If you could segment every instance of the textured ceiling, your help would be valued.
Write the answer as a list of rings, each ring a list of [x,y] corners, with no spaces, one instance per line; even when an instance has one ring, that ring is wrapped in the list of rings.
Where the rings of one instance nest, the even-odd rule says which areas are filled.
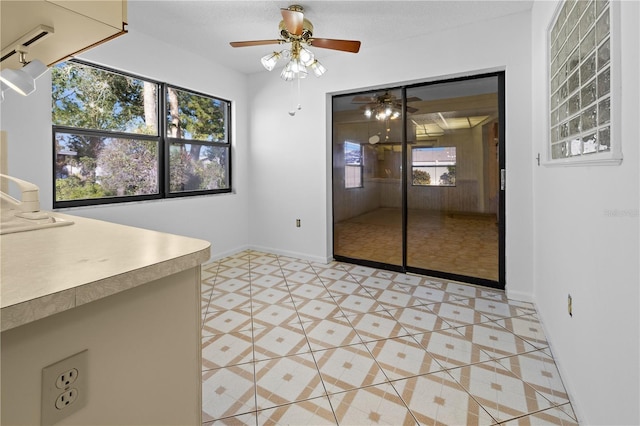
[[[301,4],[304,8],[305,17],[314,24],[314,35],[323,38],[352,39],[362,41],[361,51],[372,47],[400,41],[416,36],[466,24],[529,10],[534,2],[523,0],[501,1],[311,1],[222,1],[200,0],[128,0],[129,31],[142,33],[209,58],[228,67],[247,74],[261,71],[260,57],[272,50],[273,46],[230,48],[229,41],[236,41],[278,38],[278,24],[281,19],[280,8],[285,8],[292,4]],[[319,59],[334,54],[351,54],[315,48],[314,52]]]

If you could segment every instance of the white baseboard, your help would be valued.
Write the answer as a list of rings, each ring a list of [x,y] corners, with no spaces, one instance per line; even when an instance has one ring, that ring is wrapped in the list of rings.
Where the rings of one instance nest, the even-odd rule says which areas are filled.
[[[248,246],[244,246],[234,249],[225,251],[225,252],[216,253],[212,253],[210,259],[206,262],[204,263],[210,263],[236,254],[249,249],[252,247]]]
[[[524,302],[535,303],[535,300],[532,293],[526,292],[515,291],[511,290],[510,292],[508,285],[507,284],[505,291],[507,298],[511,300],[522,301]]]
[[[250,246],[249,249],[254,250],[285,256],[308,261],[326,264],[330,262],[333,258],[325,258],[308,254],[276,249],[275,248],[259,246]]]

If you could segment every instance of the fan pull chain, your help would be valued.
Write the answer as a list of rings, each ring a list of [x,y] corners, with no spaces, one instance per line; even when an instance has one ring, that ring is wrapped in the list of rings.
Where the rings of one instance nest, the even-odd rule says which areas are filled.
[[[292,108],[289,111],[289,115],[291,116],[295,116],[296,112],[295,105],[295,100],[294,85],[294,81],[291,81],[290,85],[291,89],[290,98]]]
[[[291,81],[291,87],[292,108],[289,112],[290,117],[291,116],[295,116],[297,110],[301,110],[302,109],[301,102],[301,90],[300,81],[300,77],[296,78],[297,82],[297,106],[296,104],[296,100],[294,90],[295,90],[293,85],[294,83],[295,82]]]
[[[297,100],[298,98],[297,110],[301,110],[302,109],[301,104],[301,88],[300,90],[301,84],[301,79],[298,75],[297,82]]]

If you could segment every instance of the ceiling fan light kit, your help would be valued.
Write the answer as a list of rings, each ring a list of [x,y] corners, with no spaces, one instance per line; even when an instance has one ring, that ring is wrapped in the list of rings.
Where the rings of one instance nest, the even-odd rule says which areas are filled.
[[[360,47],[360,41],[317,38],[313,38],[313,26],[310,21],[305,18],[303,13],[304,9],[301,5],[292,5],[285,9],[281,9],[282,20],[279,24],[280,39],[231,42],[231,47],[242,47],[272,44],[285,44],[290,43],[290,47],[281,51],[275,51],[262,57],[261,62],[267,71],[272,71],[276,66],[278,61],[282,56],[289,59],[279,76],[286,81],[300,80],[307,77],[309,68],[317,78],[326,73],[326,68],[316,59],[314,53],[307,47],[312,46],[320,48],[357,53]]]
[[[383,121],[389,119],[395,119],[399,117],[402,113],[397,109],[393,108],[389,106],[379,105],[380,106],[368,107],[364,110],[364,115],[368,118],[374,117],[378,120]]]
[[[393,120],[399,118],[402,114],[402,102],[397,99],[394,95],[388,92],[384,92],[383,94],[370,96],[358,96],[353,99],[353,103],[366,103],[361,107],[364,111],[365,118],[374,118],[380,121]],[[419,101],[419,98],[412,97],[405,101],[409,102]],[[407,111],[412,113],[418,111],[414,108],[407,106]]]

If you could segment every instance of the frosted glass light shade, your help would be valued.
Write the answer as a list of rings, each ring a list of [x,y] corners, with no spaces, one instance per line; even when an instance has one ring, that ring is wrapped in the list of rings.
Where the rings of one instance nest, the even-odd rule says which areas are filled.
[[[315,58],[313,53],[309,50],[303,47],[300,50],[299,54],[299,58],[303,65],[308,66],[309,66],[314,62]]]
[[[295,77],[295,73],[293,69],[293,61],[290,61],[283,69],[280,76],[286,81],[290,81],[294,79]]]
[[[286,81],[290,81],[296,78],[306,78],[308,74],[306,67],[301,63],[299,59],[292,59],[287,64],[281,73],[280,77]]]
[[[273,53],[267,55],[261,58],[261,62],[264,67],[269,71],[272,71],[277,63],[277,62],[281,55],[277,52],[273,52]]]
[[[322,75],[326,72],[326,68],[316,60],[314,60],[309,66],[313,72],[316,77],[320,77]]]

